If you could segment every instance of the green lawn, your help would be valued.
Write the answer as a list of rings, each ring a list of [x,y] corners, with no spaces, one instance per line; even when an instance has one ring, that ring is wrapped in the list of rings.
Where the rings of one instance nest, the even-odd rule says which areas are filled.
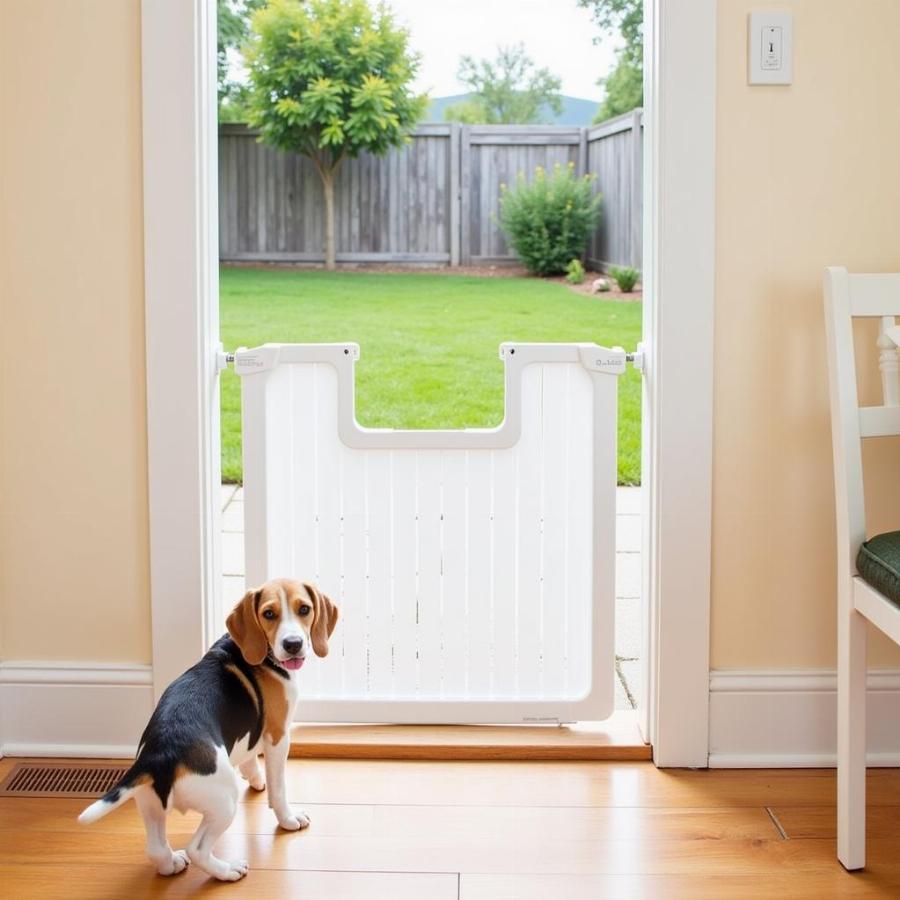
[[[497,349],[502,341],[589,341],[633,350],[641,334],[641,305],[580,295],[561,284],[526,278],[490,278],[425,274],[380,274],[310,270],[221,269],[221,335],[226,348],[251,347],[267,342],[359,342],[362,356],[357,364],[357,414],[361,424],[372,427],[423,428],[491,427],[500,423],[503,407],[503,372]],[[619,483],[634,484],[640,481],[640,378],[630,366],[620,388]],[[239,378],[229,370],[222,375],[223,479],[241,481],[241,428]]]

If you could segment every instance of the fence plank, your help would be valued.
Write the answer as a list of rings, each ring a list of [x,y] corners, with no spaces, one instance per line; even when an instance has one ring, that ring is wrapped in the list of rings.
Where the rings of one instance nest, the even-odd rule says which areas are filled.
[[[450,220],[449,225],[450,262],[451,266],[458,266],[460,262],[460,133],[460,127],[459,123],[453,123],[450,134],[449,173],[450,188],[449,195]]]
[[[471,258],[472,225],[470,208],[471,204],[470,184],[471,180],[471,164],[472,154],[470,137],[471,127],[465,124],[461,129],[460,147],[460,265],[469,265]]]
[[[641,109],[589,129],[587,137],[588,147],[588,170],[597,176],[594,189],[603,195],[600,223],[589,244],[588,261],[593,267],[605,269],[612,265],[630,265],[640,269],[642,262],[642,154],[643,132]]]
[[[502,264],[515,261],[499,225],[500,184],[514,185],[518,171],[530,180],[536,167],[573,162],[579,174],[592,173],[597,176],[595,189],[603,194],[602,220],[587,249],[586,260],[601,269],[613,263],[640,266],[642,233],[641,189],[642,167],[642,114],[640,110],[591,128],[560,126],[473,126],[454,124],[419,125],[408,143],[380,159],[366,154],[344,161],[335,182],[337,260],[349,262],[406,262],[459,265],[478,263]],[[257,142],[258,133],[239,124],[219,127],[220,257],[223,261],[323,261],[323,203],[320,179],[308,159],[278,152]]]

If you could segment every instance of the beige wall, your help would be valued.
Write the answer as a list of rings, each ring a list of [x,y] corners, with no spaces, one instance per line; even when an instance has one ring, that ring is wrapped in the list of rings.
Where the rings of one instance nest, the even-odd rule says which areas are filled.
[[[0,0],[0,381],[0,659],[150,661],[142,263],[140,37],[140,0],[43,0],[39,2]]]
[[[720,0],[717,118],[717,255],[713,588],[711,662],[713,667],[832,667],[835,663],[834,590],[834,515],[821,285],[822,267],[836,264],[860,271],[900,270],[900,52],[900,4],[893,0],[809,0],[769,3]],[[749,11],[768,7],[794,11],[795,46],[794,83],[791,87],[749,87],[746,82],[746,18]],[[900,527],[900,442],[891,440],[867,454],[867,491],[872,524],[880,530]],[[872,665],[900,665],[900,654],[879,636],[870,644]]]

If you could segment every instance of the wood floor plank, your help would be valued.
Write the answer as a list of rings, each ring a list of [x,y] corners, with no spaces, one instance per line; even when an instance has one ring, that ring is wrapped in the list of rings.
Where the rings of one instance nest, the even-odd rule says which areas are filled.
[[[777,807],[772,809],[789,839],[815,838],[835,838],[837,821],[835,806],[823,806],[821,807]],[[869,838],[900,836],[900,806],[892,807],[870,805],[867,810],[866,819],[866,831]],[[900,851],[900,841],[897,849]]]
[[[762,806],[821,806],[835,803],[835,779],[834,770],[660,770],[647,763],[595,763],[547,762],[530,764],[499,762],[461,762],[457,763],[330,760],[298,760],[290,767],[287,778],[288,797],[295,803],[341,803],[498,806],[677,807],[700,808]],[[873,805],[900,806],[900,770],[875,769],[868,774],[869,794]],[[247,798],[249,802],[266,802],[263,796]]]
[[[558,840],[553,836],[522,838],[500,834],[489,840],[423,836],[403,838],[375,836],[349,838],[317,835],[310,832],[274,835],[244,835],[226,832],[215,850],[222,858],[247,858],[253,870],[272,869],[358,871],[566,874],[643,875],[753,875],[830,873],[836,864],[833,840],[730,839],[690,840],[637,839],[633,840]],[[143,841],[133,835],[48,832],[37,841],[33,833],[5,831],[3,837],[3,861],[24,864],[76,864],[86,857],[106,859],[111,865],[140,865],[144,860]],[[875,839],[868,842],[871,864],[892,878],[900,879],[900,857],[897,839]],[[185,846],[189,834],[169,835],[173,847]]]
[[[777,897],[786,900],[886,900],[900,896],[900,878],[875,872],[848,874],[835,862],[835,871],[812,874],[774,873],[762,880],[756,875],[672,875],[646,876],[618,875],[461,875],[459,900],[545,900],[562,896],[568,900],[696,900],[770,900]]]
[[[0,882],[5,900],[118,900],[124,897],[133,898],[227,896],[231,900],[356,900],[360,898],[391,898],[395,900],[456,900],[458,880],[456,874],[414,874],[269,870],[253,871],[238,883],[223,885],[190,868],[182,874],[168,878],[156,875],[148,865],[118,866],[103,862],[88,865],[80,863],[64,866],[0,865]]]
[[[342,837],[378,836],[404,838],[428,834],[431,838],[470,840],[506,835],[518,838],[543,838],[550,835],[559,840],[668,839],[691,840],[726,839],[777,839],[780,834],[763,808],[712,809],[703,810],[654,808],[522,807],[324,805],[305,805],[316,835]],[[79,800],[0,798],[0,836],[6,822],[13,823],[15,832],[55,832],[144,834],[142,822],[133,803],[126,804],[88,827],[79,824],[75,819],[86,803]],[[238,834],[276,834],[276,819],[265,804],[241,802],[230,832]],[[170,834],[188,834],[199,825],[200,815],[171,812],[167,824]]]

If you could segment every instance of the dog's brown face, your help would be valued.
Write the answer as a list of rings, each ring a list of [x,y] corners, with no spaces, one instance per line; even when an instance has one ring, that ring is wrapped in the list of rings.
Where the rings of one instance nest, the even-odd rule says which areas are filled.
[[[277,664],[290,671],[301,669],[311,645],[317,656],[324,657],[328,652],[328,640],[335,628],[338,618],[338,607],[312,584],[286,579],[276,579],[247,592],[228,617],[226,624],[228,631],[249,664],[258,666],[268,656]]]

